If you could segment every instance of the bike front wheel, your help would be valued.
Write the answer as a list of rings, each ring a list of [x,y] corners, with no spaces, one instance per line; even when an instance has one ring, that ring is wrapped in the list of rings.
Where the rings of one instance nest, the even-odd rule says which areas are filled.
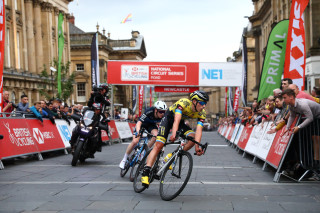
[[[185,187],[188,182],[192,172],[193,165],[193,161],[192,157],[190,153],[185,151],[180,152],[176,160],[172,159],[170,164],[167,165],[162,174],[160,181],[160,190],[159,188],[161,198],[166,201],[169,201],[177,197],[182,191]]]
[[[147,188],[146,186],[142,185],[141,179],[144,167],[146,165],[146,161],[148,156],[150,153],[152,149],[151,149],[149,150],[148,150],[143,158],[138,165],[137,169],[136,170],[133,182],[134,191],[138,193],[142,192],[143,191]]]

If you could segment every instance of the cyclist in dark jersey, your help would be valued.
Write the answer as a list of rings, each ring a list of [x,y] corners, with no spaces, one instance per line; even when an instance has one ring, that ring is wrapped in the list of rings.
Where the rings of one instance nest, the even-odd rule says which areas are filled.
[[[177,136],[176,134],[179,129],[184,135],[194,137],[196,141],[200,142],[202,135],[203,124],[206,117],[206,113],[204,109],[209,99],[208,95],[203,91],[198,90],[190,94],[190,99],[184,98],[179,100],[173,105],[169,109],[165,114],[160,124],[155,146],[148,156],[146,165],[143,172],[142,176],[141,181],[143,185],[148,186],[149,184],[149,174],[158,154],[161,150],[166,142],[170,131],[172,128],[172,134],[169,141],[174,141]],[[196,133],[188,126],[185,123],[184,119],[189,119],[198,119]],[[195,150],[198,156],[202,155],[203,151],[199,145],[195,145]],[[184,146],[184,150],[186,151],[190,149],[194,146],[195,143],[189,142]]]
[[[158,135],[158,130],[157,123],[160,123],[161,119],[163,118],[164,114],[167,109],[167,105],[162,101],[157,101],[154,105],[153,107],[148,108],[145,112],[139,119],[137,123],[135,128],[132,142],[127,146],[126,152],[122,160],[119,165],[119,167],[123,170],[125,165],[127,158],[130,154],[139,141],[140,137],[139,138],[138,134],[141,128],[145,129],[150,133],[154,135]],[[148,144],[148,147],[152,147],[156,139],[157,138],[153,137]]]

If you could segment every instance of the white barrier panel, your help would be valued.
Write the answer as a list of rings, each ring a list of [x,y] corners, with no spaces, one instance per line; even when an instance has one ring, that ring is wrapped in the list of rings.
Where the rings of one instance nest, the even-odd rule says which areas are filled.
[[[276,133],[271,134],[267,134],[267,130],[268,132],[271,128],[271,126],[272,122],[269,122],[266,131],[264,133],[263,137],[262,137],[258,147],[255,153],[256,153],[256,156],[263,160],[266,160],[266,158],[272,145],[274,139],[276,135]]]
[[[239,129],[235,138],[234,144],[237,145],[240,139],[240,137],[244,128],[244,125],[240,125]]]
[[[231,143],[234,143],[234,141],[240,126],[239,122],[238,124],[235,125],[235,128],[233,132],[232,136],[230,140]]]
[[[232,128],[232,125],[228,125],[226,134],[225,135],[224,134],[225,138],[227,138]]]
[[[224,136],[224,134],[227,128],[227,125],[224,125],[222,131],[221,130],[221,135]]]
[[[260,142],[266,129],[268,125],[268,123],[265,123],[262,129],[261,124],[254,126],[254,129],[253,129],[249,139],[246,145],[245,150],[245,151],[254,155],[255,155],[257,148],[258,150],[259,144]]]
[[[55,119],[56,126],[60,135],[61,139],[62,139],[64,144],[66,148],[70,147],[70,143],[69,142],[71,138],[72,133],[72,129],[70,124],[69,126],[68,123],[64,120],[59,119]],[[75,123],[73,120],[73,124],[75,127]]]
[[[116,127],[118,132],[121,139],[130,138],[132,137],[132,133],[129,125],[128,122],[115,122]]]

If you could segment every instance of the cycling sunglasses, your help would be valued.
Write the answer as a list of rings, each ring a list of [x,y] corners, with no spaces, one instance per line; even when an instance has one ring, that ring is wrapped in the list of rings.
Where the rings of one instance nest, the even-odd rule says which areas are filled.
[[[157,111],[161,114],[164,114],[165,112],[165,110],[159,110]]]
[[[202,106],[207,104],[207,102],[203,101],[198,101],[199,104],[202,105]]]

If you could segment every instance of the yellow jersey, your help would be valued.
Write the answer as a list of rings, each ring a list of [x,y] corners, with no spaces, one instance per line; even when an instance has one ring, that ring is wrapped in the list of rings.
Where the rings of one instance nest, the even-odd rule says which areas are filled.
[[[206,118],[206,113],[204,109],[200,112],[193,112],[192,109],[192,101],[186,98],[183,98],[179,100],[168,109],[171,111],[175,114],[175,113],[179,113],[182,114],[182,119],[197,119],[203,123]]]

